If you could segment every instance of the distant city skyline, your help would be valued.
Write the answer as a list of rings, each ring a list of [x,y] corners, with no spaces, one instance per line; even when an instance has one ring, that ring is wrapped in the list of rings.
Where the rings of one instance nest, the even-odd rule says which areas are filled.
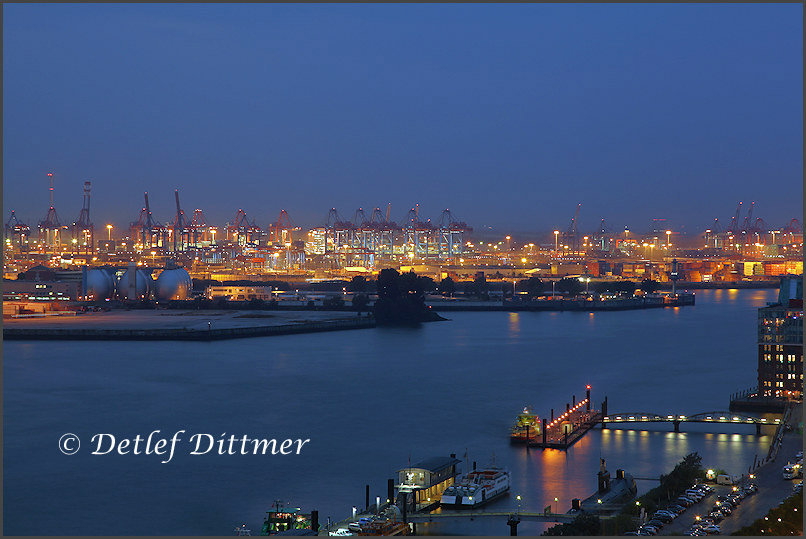
[[[802,4],[633,5],[81,5],[8,4],[3,6],[4,44],[4,223],[12,209],[33,228],[48,210],[48,171],[55,174],[55,208],[65,225],[79,217],[84,180],[92,181],[92,218],[98,231],[107,223],[125,227],[139,215],[144,190],[149,192],[153,216],[164,223],[175,215],[173,192],[178,187],[186,215],[200,207],[212,224],[230,222],[241,207],[262,226],[286,209],[298,227],[322,225],[331,206],[349,220],[357,208],[392,207],[392,219],[399,222],[417,202],[423,217],[437,221],[445,207],[478,231],[522,234],[567,228],[580,201],[580,230],[594,230],[603,217],[612,231],[649,231],[652,218],[665,218],[674,230],[696,235],[718,218],[726,226],[740,200],[774,228],[803,215]]]

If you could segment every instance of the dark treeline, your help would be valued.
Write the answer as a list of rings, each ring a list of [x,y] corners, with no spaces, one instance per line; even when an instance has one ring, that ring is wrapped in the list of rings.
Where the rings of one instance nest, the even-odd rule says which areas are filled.
[[[633,530],[637,527],[635,523],[639,516],[642,508],[648,514],[652,514],[664,504],[668,504],[697,482],[705,479],[705,472],[701,464],[703,459],[695,452],[687,455],[675,467],[669,474],[660,476],[660,485],[654,488],[638,498],[624,503],[621,510],[615,517],[602,521],[595,515],[585,513],[581,514],[571,522],[554,526],[546,530],[542,535],[588,536],[595,535],[620,535],[625,532]]]
[[[378,280],[357,276],[349,280],[335,280],[313,283],[295,282],[291,283],[278,280],[263,281],[243,280],[234,280],[222,281],[206,279],[193,279],[193,291],[202,292],[209,286],[269,286],[276,290],[288,291],[293,290],[312,292],[339,292],[345,290],[351,293],[378,294]],[[418,288],[425,294],[440,294],[447,297],[459,295],[481,299],[489,299],[491,292],[498,292],[511,297],[513,290],[513,281],[488,282],[486,276],[481,272],[471,281],[455,281],[450,276],[438,281],[426,276],[417,276]],[[651,293],[658,290],[659,282],[647,279],[639,283],[631,281],[610,281],[589,283],[588,292],[599,294],[609,293],[631,295],[638,289]],[[538,276],[515,281],[515,292],[524,293],[531,298],[551,294],[553,282],[541,280]],[[553,291],[564,296],[577,296],[586,291],[585,284],[576,278],[566,277],[555,281]]]
[[[416,275],[414,272],[400,273],[393,269],[384,269],[379,274],[377,281],[377,290],[378,298],[374,305],[374,314],[378,324],[387,325],[407,325],[442,319],[425,304],[425,290],[433,283],[432,279]]]

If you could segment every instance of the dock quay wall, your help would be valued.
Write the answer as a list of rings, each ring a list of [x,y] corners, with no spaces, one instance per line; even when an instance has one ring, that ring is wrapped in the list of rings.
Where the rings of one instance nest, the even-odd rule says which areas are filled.
[[[205,341],[268,336],[368,328],[377,327],[373,317],[327,321],[305,322],[293,324],[212,329],[160,328],[146,329],[106,329],[90,328],[86,329],[60,328],[4,328],[2,338],[12,340],[178,340]]]
[[[662,298],[635,298],[591,301],[583,300],[552,300],[528,302],[514,302],[498,303],[487,305],[463,305],[459,303],[433,303],[429,304],[437,311],[504,311],[508,312],[517,311],[605,311],[628,310],[686,306],[695,305],[694,295],[686,295],[669,301]]]

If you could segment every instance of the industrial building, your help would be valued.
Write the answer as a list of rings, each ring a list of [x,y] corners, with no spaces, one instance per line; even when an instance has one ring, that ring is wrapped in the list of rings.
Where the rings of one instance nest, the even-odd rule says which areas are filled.
[[[206,295],[210,300],[221,298],[228,300],[241,301],[256,299],[268,301],[272,300],[272,287],[268,286],[228,286],[209,286],[206,291]]]

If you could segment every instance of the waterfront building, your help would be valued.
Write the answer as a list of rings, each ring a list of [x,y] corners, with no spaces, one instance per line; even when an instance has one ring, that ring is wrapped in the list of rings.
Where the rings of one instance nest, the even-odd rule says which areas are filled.
[[[206,295],[209,299],[226,298],[224,299],[239,301],[257,299],[268,301],[272,299],[272,286],[208,286]]]
[[[456,459],[454,453],[449,457],[433,457],[398,471],[398,499],[403,495],[402,503],[413,510],[419,510],[437,503],[445,489],[454,484],[455,479],[458,474],[457,467],[462,461]]]
[[[759,396],[802,400],[803,396],[803,283],[802,276],[782,278],[777,302],[759,309],[758,314],[758,390]]]

